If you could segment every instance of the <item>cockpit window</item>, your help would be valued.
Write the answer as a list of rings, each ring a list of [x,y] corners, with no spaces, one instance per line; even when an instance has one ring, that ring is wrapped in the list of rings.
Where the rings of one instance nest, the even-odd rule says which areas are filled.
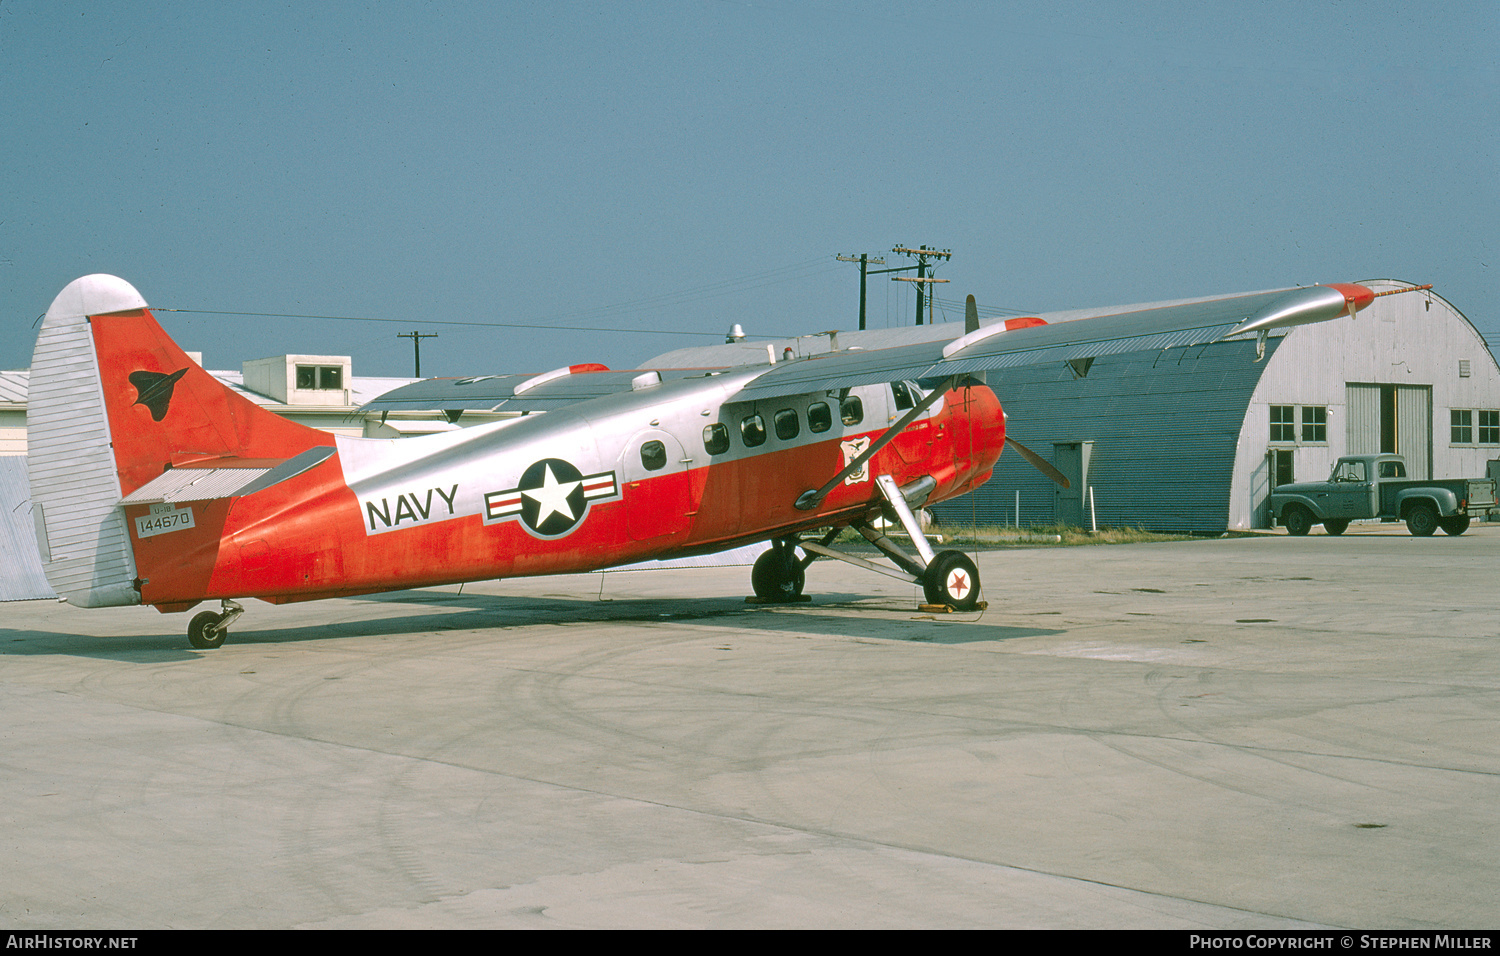
[[[899,410],[910,410],[915,404],[908,382],[897,381],[890,383],[894,397],[895,408]]]

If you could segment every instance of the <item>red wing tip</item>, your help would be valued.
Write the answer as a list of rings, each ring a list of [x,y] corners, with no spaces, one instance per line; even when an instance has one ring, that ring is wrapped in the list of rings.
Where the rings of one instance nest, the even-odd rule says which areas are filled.
[[[1345,300],[1345,312],[1340,314],[1351,315],[1371,304],[1376,296],[1374,291],[1362,285],[1349,283],[1335,283],[1326,286],[1342,293]]]

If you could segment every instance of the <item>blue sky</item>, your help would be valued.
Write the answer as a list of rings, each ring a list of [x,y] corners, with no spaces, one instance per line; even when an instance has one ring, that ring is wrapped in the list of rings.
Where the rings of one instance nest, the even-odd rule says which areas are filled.
[[[882,0],[666,0],[643,3],[118,3],[0,0],[0,369],[28,366],[37,317],[66,282],[93,271],[124,276],[157,308],[368,317],[378,322],[159,312],[166,328],[214,369],[281,352],[353,354],[356,375],[410,375],[411,344],[396,333],[422,330],[425,375],[539,370],[590,360],[627,368],[667,348],[714,342],[733,321],[766,336],[855,327],[858,269],[833,257],[923,243],[954,250],[939,295],[1022,312],[1381,277],[1431,282],[1496,342],[1500,198],[1500,5],[1489,3],[889,3]],[[881,277],[870,282],[872,326],[910,322],[910,288]]]

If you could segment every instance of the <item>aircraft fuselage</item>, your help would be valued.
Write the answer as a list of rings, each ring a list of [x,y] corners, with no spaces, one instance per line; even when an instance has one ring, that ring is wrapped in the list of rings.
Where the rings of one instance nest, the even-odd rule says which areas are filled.
[[[472,580],[585,571],[644,560],[702,553],[854,520],[879,506],[873,477],[888,472],[901,485],[930,475],[936,483],[930,502],[962,494],[986,480],[1004,444],[1004,419],[993,393],[981,386],[953,389],[811,512],[794,508],[798,495],[828,479],[905,412],[890,384],[751,402],[724,401],[758,371],[746,368],[663,382],[556,410],[425,437],[387,440],[336,437],[336,453],[296,476],[249,495],[176,505],[126,504],[127,524],[154,529],[134,541],[142,602],[175,611],[200,600],[252,596],[279,602]]]

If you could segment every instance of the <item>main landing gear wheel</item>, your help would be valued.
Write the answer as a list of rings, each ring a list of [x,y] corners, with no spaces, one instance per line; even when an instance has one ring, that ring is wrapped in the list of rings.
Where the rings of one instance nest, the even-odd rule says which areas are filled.
[[[1327,534],[1335,536],[1342,535],[1347,529],[1349,522],[1347,519],[1328,519],[1324,521],[1324,528]]]
[[[979,597],[979,578],[976,565],[968,556],[961,552],[949,550],[938,553],[926,570],[923,581],[924,593],[928,603],[949,605],[960,611],[970,611],[976,607]]]
[[[766,601],[781,602],[792,602],[802,594],[805,584],[805,571],[792,546],[777,543],[757,559],[752,569],[752,587],[756,596]]]

